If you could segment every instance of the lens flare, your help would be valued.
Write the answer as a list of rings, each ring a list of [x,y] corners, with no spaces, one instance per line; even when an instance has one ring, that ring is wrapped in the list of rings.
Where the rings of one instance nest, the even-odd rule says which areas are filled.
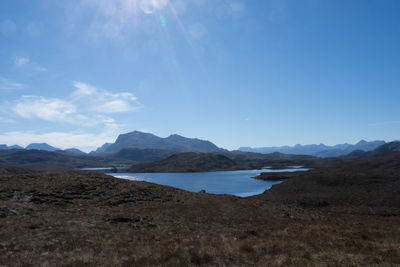
[[[155,9],[151,2],[146,0],[144,0],[140,2],[140,9],[141,9],[143,13],[147,14],[151,14],[153,13]]]
[[[166,22],[166,18],[162,15],[160,15],[160,23],[162,27],[166,28],[167,24]]]
[[[148,14],[153,14],[155,11],[164,9],[168,4],[168,0],[142,0],[140,3],[140,7],[143,13]]]

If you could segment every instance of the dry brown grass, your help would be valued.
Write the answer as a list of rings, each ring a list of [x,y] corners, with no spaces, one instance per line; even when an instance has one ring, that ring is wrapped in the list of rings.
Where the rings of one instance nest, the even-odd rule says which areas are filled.
[[[385,216],[366,207],[334,205],[331,200],[330,205],[322,207],[306,207],[268,200],[266,196],[243,199],[231,196],[221,196],[189,192],[142,182],[132,182],[113,178],[99,174],[69,173],[46,173],[48,174],[0,175],[0,265],[55,266],[59,265],[74,266],[151,266],[155,265],[170,266],[241,266],[245,265],[272,266],[278,265],[313,266],[400,265],[400,216]],[[386,215],[396,210],[386,206]]]

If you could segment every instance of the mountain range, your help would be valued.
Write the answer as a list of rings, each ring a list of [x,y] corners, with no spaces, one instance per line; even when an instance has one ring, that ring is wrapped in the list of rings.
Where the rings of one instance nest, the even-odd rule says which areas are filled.
[[[209,141],[195,138],[189,138],[174,134],[165,138],[159,137],[153,134],[136,131],[118,135],[114,143],[106,143],[89,154],[93,155],[106,154],[112,154],[119,158],[128,158],[134,160],[144,161],[151,160],[158,160],[176,153],[191,152],[199,153],[220,152],[227,152],[229,151],[219,147]],[[285,154],[306,155],[321,157],[336,157],[352,153],[351,155],[363,154],[366,152],[370,152],[379,147],[387,143],[381,140],[373,141],[368,141],[362,140],[355,144],[351,144],[345,143],[332,146],[321,144],[302,145],[298,144],[294,146],[266,147],[257,148],[245,147],[240,147],[236,152],[249,152],[267,154],[277,152]],[[33,143],[24,148],[17,145],[12,146],[0,145],[0,150],[18,149],[51,151],[52,152],[62,150],[45,143]],[[77,154],[87,154],[76,148],[64,149],[65,152]]]
[[[4,150],[15,149],[24,149],[23,147],[16,145],[8,146],[4,144],[0,144],[0,150]]]
[[[8,146],[4,144],[0,144],[0,150],[10,150],[14,149],[27,150],[38,150],[54,152],[55,151],[63,151],[78,154],[86,154],[86,153],[80,150],[75,148],[71,148],[63,150],[59,148],[55,147],[52,146],[46,143],[34,143],[27,145],[25,148],[18,145],[16,145]]]
[[[175,154],[161,160],[149,162],[136,163],[129,168],[127,172],[197,172],[231,170],[235,170],[258,169],[264,166],[268,166],[276,168],[282,168],[282,166],[294,166],[299,165],[304,166],[308,166],[312,168],[319,166],[333,166],[345,161],[350,162],[364,156],[372,156],[380,154],[388,154],[399,155],[400,149],[400,142],[390,142],[382,145],[371,151],[356,150],[344,157],[326,158],[326,159],[315,157],[308,155],[298,155],[282,154],[277,152],[266,154],[247,152],[242,152],[238,151],[221,153],[183,153]]]
[[[176,152],[196,152],[200,153],[213,152],[223,152],[227,150],[225,150],[216,146],[216,145],[209,141],[197,139],[198,138],[189,138],[185,137],[175,134],[169,136],[165,138],[159,137],[155,135],[150,133],[146,133],[138,131],[134,131],[129,133],[119,135],[114,143],[106,143],[95,151],[92,153],[114,153],[118,152],[122,149],[130,148],[143,149],[155,149],[171,151]]]
[[[0,146],[0,172],[9,171],[46,171],[69,170],[76,168],[89,167],[120,166],[132,166],[129,171],[140,172],[154,172],[163,171],[168,172],[172,171],[176,172],[189,171],[209,171],[243,169],[256,169],[265,166],[270,166],[278,168],[285,166],[293,166],[297,165],[308,166],[330,166],[346,160],[352,160],[359,157],[370,156],[381,154],[400,153],[400,142],[394,141],[395,142],[386,143],[370,151],[356,150],[349,153],[344,157],[333,157],[324,159],[309,155],[304,155],[285,154],[277,152],[267,154],[250,152],[234,151],[227,151],[222,149],[218,152],[204,152],[200,153],[188,152],[182,153],[170,150],[160,149],[124,148],[115,153],[111,152],[97,153],[87,154],[74,149],[47,151],[36,149],[3,149],[11,147],[5,146]],[[37,148],[52,149],[52,147],[46,144],[34,144],[28,148]],[[365,141],[359,143],[358,146],[368,150],[371,144]],[[182,138],[189,141],[193,140],[196,145],[199,141],[199,139]],[[202,142],[209,146],[209,142],[200,140]],[[108,146],[119,144],[118,139],[115,143]],[[6,169],[10,167],[18,169],[15,170]],[[177,146],[187,148],[187,142],[185,146]],[[168,138],[159,138],[163,140]],[[213,150],[216,147],[211,146]]]
[[[343,144],[339,144],[332,146],[328,146],[323,144],[315,145],[317,144],[306,145],[302,145],[298,144],[294,146],[267,147],[257,148],[245,147],[241,147],[237,150],[247,152],[263,153],[266,154],[276,152],[287,154],[310,155],[318,157],[335,157],[339,156],[346,155],[356,150],[367,151],[371,151],[382,145],[386,144],[386,142],[381,140],[373,141],[369,141],[362,140],[357,143],[353,145],[347,143]]]

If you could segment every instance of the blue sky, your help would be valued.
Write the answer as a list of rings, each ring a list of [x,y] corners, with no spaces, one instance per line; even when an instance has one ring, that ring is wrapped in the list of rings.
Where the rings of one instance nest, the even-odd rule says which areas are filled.
[[[210,140],[223,148],[234,149],[240,146],[266,146],[320,143],[331,144],[380,139],[388,141],[400,139],[400,1],[394,0],[186,0],[74,0],[67,1],[39,0],[1,0],[0,8],[0,143],[26,145],[32,142],[45,142],[62,148],[75,147],[88,151],[106,142],[113,142],[118,134],[136,130],[151,132],[163,137],[173,133]]]

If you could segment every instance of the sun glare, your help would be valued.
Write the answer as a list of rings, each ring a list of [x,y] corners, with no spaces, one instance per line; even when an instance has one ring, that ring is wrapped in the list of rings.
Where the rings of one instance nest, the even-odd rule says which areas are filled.
[[[165,8],[168,4],[168,0],[140,0],[139,5],[143,13],[148,14],[152,14],[157,11],[159,11]]]

